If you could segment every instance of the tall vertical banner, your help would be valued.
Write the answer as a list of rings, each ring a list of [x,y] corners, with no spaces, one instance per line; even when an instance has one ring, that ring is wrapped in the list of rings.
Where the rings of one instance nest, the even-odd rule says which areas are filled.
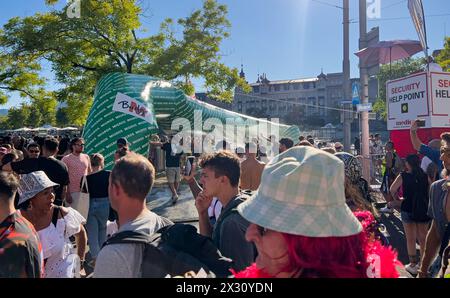
[[[427,40],[425,20],[424,12],[422,2],[422,0],[408,0],[408,7],[412,20],[417,32],[426,57],[428,57],[428,51]]]

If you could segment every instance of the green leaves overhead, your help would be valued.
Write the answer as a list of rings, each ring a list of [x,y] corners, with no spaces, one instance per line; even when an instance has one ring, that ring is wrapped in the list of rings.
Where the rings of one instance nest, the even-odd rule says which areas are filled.
[[[446,37],[445,41],[444,48],[440,53],[436,59],[437,61],[443,69],[445,71],[450,71],[450,37]]]
[[[5,46],[6,40],[3,38],[2,31],[0,31],[0,104],[6,103],[8,98],[7,93],[17,91],[23,97],[28,97],[33,98],[37,96],[37,92],[44,85],[44,80],[40,78],[38,73],[41,68],[36,58],[31,55],[13,51],[12,49]]]
[[[378,82],[379,87],[378,98],[376,102],[373,107],[374,112],[379,114],[386,120],[387,115],[386,106],[386,81],[392,80],[404,77],[416,72],[422,71],[425,65],[425,61],[423,58],[417,59],[409,58],[395,62],[390,65],[388,64],[380,66],[380,71],[377,76]]]

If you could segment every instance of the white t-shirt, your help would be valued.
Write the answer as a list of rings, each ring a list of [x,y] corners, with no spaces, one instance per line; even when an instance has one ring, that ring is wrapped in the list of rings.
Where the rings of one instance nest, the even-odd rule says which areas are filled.
[[[45,266],[45,278],[70,278],[74,277],[71,269],[76,265],[77,257],[73,258],[69,257],[69,255],[74,254],[72,245],[69,237],[79,233],[81,229],[80,226],[86,222],[85,218],[80,213],[74,209],[69,207],[68,212],[63,218],[58,219],[56,227],[52,223],[47,227],[39,231],[38,234],[41,241],[43,251],[44,259],[47,259]]]
[[[208,214],[209,218],[215,217],[216,222],[219,217],[222,210],[222,205],[220,201],[219,201],[217,197],[213,197],[211,204],[208,209]]]
[[[100,251],[97,258],[93,276],[96,278],[140,278],[142,274],[141,270],[141,266],[143,254],[143,244],[115,244],[103,247]],[[168,219],[160,216],[146,209],[144,212],[132,221],[124,224],[120,227],[119,232],[126,231],[138,231],[146,234],[151,235],[163,227],[173,223]]]

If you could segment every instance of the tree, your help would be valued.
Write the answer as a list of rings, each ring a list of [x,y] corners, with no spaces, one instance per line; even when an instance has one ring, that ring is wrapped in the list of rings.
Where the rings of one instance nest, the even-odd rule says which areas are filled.
[[[59,108],[56,113],[56,124],[58,127],[62,127],[67,126],[70,122],[68,116],[67,106],[63,108]]]
[[[450,71],[450,37],[446,37],[444,47],[445,48],[441,51],[436,60],[440,65],[443,69],[445,71]]]
[[[25,121],[25,126],[32,127],[36,128],[37,127],[41,126],[43,123],[43,116],[39,108],[35,105],[30,105],[32,106],[23,106],[23,108],[28,109],[29,113],[29,114]]]
[[[67,18],[66,8],[23,18],[13,18],[5,25],[2,37],[5,45],[15,53],[23,53],[48,60],[52,65],[57,81],[65,87],[57,93],[58,101],[67,101],[70,121],[74,123],[83,124],[92,101],[95,85],[101,76],[110,72],[123,72],[149,75],[172,81],[184,90],[191,91],[191,78],[203,78],[210,97],[228,101],[232,99],[234,87],[239,86],[246,90],[250,88],[239,75],[236,68],[230,69],[220,61],[220,44],[228,35],[229,22],[226,18],[227,8],[213,0],[205,0],[202,9],[194,11],[190,16],[178,20],[166,19],[161,25],[159,33],[147,37],[141,29],[140,17],[143,12],[136,0],[82,0],[81,5],[81,18]],[[52,5],[57,0],[46,0],[47,4]]]
[[[16,91],[23,97],[36,98],[36,93],[40,86],[44,83],[43,79],[39,77],[38,71],[42,68],[33,56],[14,51],[10,48],[6,46],[6,41],[0,29],[0,104],[6,103],[8,99],[8,93]]]
[[[415,59],[408,58],[397,62],[395,62],[390,65],[383,65],[380,67],[380,71],[377,76],[378,82],[379,87],[378,98],[373,107],[373,111],[379,114],[385,120],[387,119],[386,102],[386,90],[385,86],[387,81],[396,79],[404,77],[416,72],[422,71],[425,65],[425,61],[423,58]]]
[[[23,104],[21,107],[17,108],[13,107],[9,109],[7,117],[7,124],[10,129],[15,129],[20,128],[25,126],[25,121],[29,118],[30,114],[30,110],[29,110],[28,106],[27,106]]]
[[[32,111],[36,111],[36,116],[29,115],[32,117],[36,117],[35,120],[38,120],[39,126],[43,124],[49,124],[54,125],[56,121],[56,113],[57,101],[54,92],[42,92],[44,91],[38,93],[37,97],[31,100]]]
[[[8,117],[6,116],[0,116],[0,130],[8,129],[9,127],[7,120],[8,122]]]

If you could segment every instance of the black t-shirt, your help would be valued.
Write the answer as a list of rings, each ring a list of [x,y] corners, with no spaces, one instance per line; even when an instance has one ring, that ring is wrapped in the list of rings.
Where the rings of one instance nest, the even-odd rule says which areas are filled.
[[[27,174],[36,171],[44,171],[50,180],[54,182],[60,185],[54,187],[55,195],[55,204],[59,205],[62,201],[62,187],[69,184],[69,176],[68,172],[67,167],[63,162],[51,157],[50,158],[44,157],[40,157],[38,158],[31,158],[25,159],[21,161],[11,163],[11,167],[13,171],[19,174]]]
[[[180,159],[183,152],[177,154],[173,153],[172,152],[172,148],[171,143],[165,143],[162,147],[166,154],[166,167],[180,167]]]
[[[404,200],[401,205],[401,211],[412,212],[413,208],[414,200],[419,200],[419,199],[423,200],[428,201],[428,177],[424,174],[418,175],[417,177],[412,174],[406,172],[402,172],[401,175],[403,183],[402,186],[403,190],[403,194]],[[424,214],[428,210],[423,210]]]
[[[91,174],[87,176],[87,181],[90,198],[101,198],[108,197],[108,191],[109,179],[111,171],[105,170],[101,170],[101,171]]]

